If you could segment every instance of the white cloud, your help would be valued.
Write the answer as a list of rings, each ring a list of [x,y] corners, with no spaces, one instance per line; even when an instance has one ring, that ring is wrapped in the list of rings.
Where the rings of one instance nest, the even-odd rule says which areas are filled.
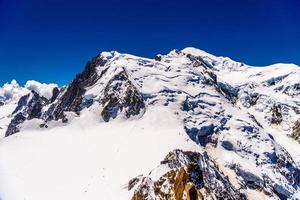
[[[4,100],[5,101],[17,100],[20,97],[24,95],[28,92],[25,88],[20,87],[16,80],[12,80],[11,83],[7,83],[2,86],[4,87],[0,87],[0,99]]]
[[[48,84],[42,83],[32,80],[30,80],[26,82],[25,87],[26,89],[37,92],[39,95],[44,97],[48,99],[50,99],[52,97],[53,93],[53,89],[56,87],[58,87],[57,84],[52,84],[54,83]]]

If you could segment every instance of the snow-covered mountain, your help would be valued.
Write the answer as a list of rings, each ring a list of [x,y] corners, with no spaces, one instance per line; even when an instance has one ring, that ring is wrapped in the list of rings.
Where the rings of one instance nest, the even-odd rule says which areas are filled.
[[[3,138],[5,136],[5,132],[7,132],[7,127],[11,122],[12,118],[14,117],[23,101],[24,105],[25,104],[24,99],[27,99],[26,98],[34,93],[36,93],[43,98],[50,99],[52,98],[53,92],[58,91],[58,86],[55,84],[42,84],[36,81],[31,80],[26,82],[25,86],[23,87],[18,84],[16,80],[12,80],[11,83],[7,83],[2,86],[4,87],[0,87],[0,138]]]
[[[217,57],[195,48],[186,48],[182,50],[174,50],[166,55],[157,55],[154,60],[116,52],[102,52],[86,64],[84,71],[76,76],[68,86],[59,89],[55,84],[42,84],[29,80],[23,88],[14,81],[10,84],[5,84],[0,90],[0,132],[2,136],[0,143],[0,200],[38,200],[67,199],[80,200],[109,199],[155,200],[166,199],[170,200],[231,199],[300,199],[300,67],[292,64],[279,64],[262,67],[255,67],[234,61],[225,57]]]

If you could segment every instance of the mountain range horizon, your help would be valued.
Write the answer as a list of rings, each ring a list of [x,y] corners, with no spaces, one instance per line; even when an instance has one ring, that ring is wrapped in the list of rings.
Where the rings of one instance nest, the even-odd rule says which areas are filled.
[[[93,200],[97,199],[120,200],[237,200],[251,200],[262,199],[283,200],[288,199],[295,200],[300,198],[300,153],[299,149],[300,135],[300,67],[293,64],[276,64],[264,67],[255,67],[224,57],[213,55],[199,49],[189,47],[181,50],[173,50],[165,55],[158,54],[152,59],[114,51],[108,52],[101,52],[87,62],[83,70],[74,77],[70,84],[61,87],[56,84],[46,84],[31,80],[22,87],[15,80],[0,88],[0,200],[50,200],[54,199]]]

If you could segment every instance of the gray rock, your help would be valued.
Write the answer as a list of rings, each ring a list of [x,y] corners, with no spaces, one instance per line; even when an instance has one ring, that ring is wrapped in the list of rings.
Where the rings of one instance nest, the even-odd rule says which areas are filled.
[[[111,118],[115,118],[118,114],[120,112],[124,111],[126,117],[128,118],[131,116],[137,115],[145,111],[145,105],[142,94],[138,90],[131,82],[128,78],[128,76],[125,71],[123,71],[113,77],[108,83],[104,90],[103,98],[101,100],[101,104],[103,105],[103,109],[101,113],[102,117],[103,117],[104,121],[108,122]]]
[[[52,104],[48,110],[45,115],[45,121],[57,120],[61,119],[63,122],[67,122],[65,112],[75,112],[77,115],[83,108],[82,104],[83,100],[83,96],[85,92],[85,88],[93,85],[106,71],[105,68],[99,76],[96,71],[96,67],[100,66],[104,66],[107,61],[103,59],[100,55],[97,56],[87,63],[83,72],[77,75],[70,85],[65,89],[63,94],[59,98],[56,103]],[[57,91],[53,91],[58,97]]]
[[[32,90],[32,94],[28,94],[20,98],[18,105],[14,111],[13,114],[15,114],[14,118],[11,121],[6,131],[5,137],[6,135],[6,137],[15,133],[19,132],[19,130],[18,126],[26,120],[30,120],[36,118],[40,118],[42,115],[42,109],[47,103],[48,105],[48,100],[46,98],[42,97],[37,93],[33,91]]]
[[[223,146],[226,150],[230,151],[233,151],[234,149],[234,148],[233,144],[229,141],[222,141],[221,146],[222,144],[222,148]]]
[[[273,104],[272,110],[272,114],[271,123],[276,124],[280,124],[282,121],[282,111],[281,104]]]

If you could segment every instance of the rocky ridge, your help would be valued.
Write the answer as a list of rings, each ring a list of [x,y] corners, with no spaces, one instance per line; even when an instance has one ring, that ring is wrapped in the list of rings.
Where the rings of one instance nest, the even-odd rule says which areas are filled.
[[[84,71],[76,76],[69,86],[61,89],[54,87],[50,98],[45,98],[35,91],[30,91],[18,99],[16,107],[11,114],[11,120],[6,130],[5,136],[10,136],[25,129],[25,124],[36,120],[36,127],[53,129],[58,124],[71,124],[73,119],[92,110],[97,110],[96,117],[103,123],[120,118],[134,120],[141,119],[149,107],[160,106],[170,107],[175,105],[179,109],[174,111],[174,115],[182,118],[182,125],[189,138],[203,149],[205,153],[176,150],[170,152],[157,168],[152,171],[147,177],[143,175],[132,179],[128,185],[128,189],[133,192],[132,200],[150,199],[251,199],[251,194],[258,194],[271,199],[296,199],[299,194],[300,180],[299,158],[293,152],[289,151],[275,137],[278,133],[287,138],[299,141],[299,115],[300,111],[299,90],[300,71],[298,66],[287,66],[283,69],[276,65],[264,69],[252,67],[223,57],[216,57],[200,50],[192,48],[187,48],[180,51],[173,51],[166,55],[158,55],[154,60],[115,52],[104,52],[98,55],[86,64]],[[0,98],[2,107],[7,104],[5,95]],[[232,76],[243,76],[232,81]],[[158,169],[163,169],[161,174]],[[223,158],[218,155],[224,154]],[[151,177],[154,173],[156,178]]]

